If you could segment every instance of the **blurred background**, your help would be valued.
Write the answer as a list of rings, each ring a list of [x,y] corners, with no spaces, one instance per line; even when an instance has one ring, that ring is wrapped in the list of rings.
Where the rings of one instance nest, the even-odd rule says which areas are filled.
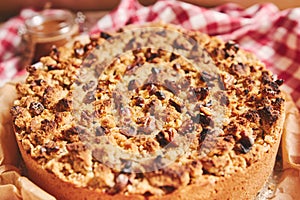
[[[62,8],[69,9],[73,11],[108,11],[113,9],[119,4],[120,0],[0,0],[0,22],[2,22],[13,16],[17,15],[22,8],[26,8],[30,7],[36,9],[43,9],[46,5],[46,7],[57,8]],[[244,1],[236,0],[212,0],[214,1],[208,0],[182,0],[188,2],[202,6],[208,7],[212,7],[218,5],[230,2],[237,3],[244,7],[247,7],[253,4],[261,2],[272,2],[276,4],[280,9],[285,9],[287,8],[300,6],[300,1],[294,0],[272,0],[268,1],[256,0],[242,0]],[[147,6],[152,4],[156,2],[156,0],[139,0],[140,4]]]

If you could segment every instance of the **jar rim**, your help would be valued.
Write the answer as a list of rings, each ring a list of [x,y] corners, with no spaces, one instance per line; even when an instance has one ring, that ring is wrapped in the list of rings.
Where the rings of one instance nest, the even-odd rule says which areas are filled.
[[[28,33],[34,36],[39,37],[54,37],[63,34],[68,33],[72,28],[75,24],[74,16],[70,11],[61,9],[47,9],[37,13],[37,14],[25,20],[25,26],[27,30]],[[45,31],[41,29],[38,28],[42,26],[42,25],[46,23],[47,22],[57,22],[57,29],[55,30],[49,31]]]

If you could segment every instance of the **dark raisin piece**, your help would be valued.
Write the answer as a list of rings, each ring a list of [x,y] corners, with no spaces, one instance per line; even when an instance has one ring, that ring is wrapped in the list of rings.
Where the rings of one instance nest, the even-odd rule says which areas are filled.
[[[100,35],[101,38],[108,39],[112,36],[111,35],[105,32],[101,32]]]
[[[83,103],[88,104],[89,104],[95,101],[96,99],[94,95],[94,93],[95,92],[91,91],[87,93],[83,100]]]
[[[284,82],[283,79],[278,79],[275,81],[278,86],[281,86],[283,83]]]
[[[99,126],[97,127],[96,128],[95,135],[97,136],[101,136],[105,135],[105,128],[101,127],[103,126]]]
[[[272,108],[270,106],[267,106],[263,107],[264,108],[258,110],[258,113],[261,118],[263,122],[263,124],[266,124],[271,125],[278,119],[278,115],[277,114],[279,113],[274,112]]]
[[[51,141],[47,143],[44,147],[46,149],[46,153],[48,154],[57,152],[58,150],[59,152],[60,147],[59,149],[59,145],[58,147],[54,141]]]
[[[246,74],[247,72],[246,66],[242,63],[234,64],[235,63],[231,64],[230,68],[229,69],[229,73],[233,75],[240,76],[242,76]]]
[[[45,120],[41,121],[41,130],[42,130],[48,133],[53,133],[54,131],[57,127],[57,123],[55,121],[51,121],[47,119],[43,119]]]
[[[66,144],[66,147],[68,151],[75,152],[81,152],[86,150],[86,147],[83,143],[79,142],[75,142],[77,143]]]
[[[243,135],[241,139],[238,142],[236,148],[242,153],[248,153],[251,149],[254,143],[254,140],[248,136],[244,135]]]
[[[202,101],[203,100],[208,96],[209,90],[210,89],[206,88],[200,87],[202,88],[196,88],[193,90],[195,94],[198,101]]]
[[[19,106],[13,106],[10,111],[10,112],[13,117],[16,117],[23,112],[21,112],[21,107]]]
[[[133,55],[135,55],[135,56],[143,51],[142,50],[141,48],[137,48],[133,50],[132,51]]]
[[[161,91],[156,91],[155,94],[159,100],[164,100],[166,98],[165,94]]]
[[[178,63],[174,63],[176,64],[172,64],[174,65],[172,66],[174,70],[179,71],[181,69],[181,65]]]
[[[179,84],[181,89],[183,90],[181,91],[186,91],[189,87],[191,84],[191,80],[189,76],[186,77],[182,79],[181,79]]]
[[[169,60],[171,62],[179,57],[179,55],[175,54],[172,52],[172,53]]]
[[[136,40],[134,37],[133,38],[129,40],[129,41],[126,45],[124,51],[129,50],[135,49],[134,48],[134,44]]]
[[[220,104],[223,106],[229,106],[229,99],[226,94],[224,94],[222,93],[220,100]]]
[[[83,91],[85,92],[89,90],[95,86],[95,81],[92,80],[82,86]]]
[[[216,76],[209,73],[210,72],[203,71],[200,76],[200,80],[204,82],[208,82],[214,80],[218,79],[217,78]]]
[[[167,34],[165,30],[160,30],[162,31],[157,31],[156,34],[163,37],[166,37]]]
[[[157,90],[157,87],[153,84],[151,83],[146,85],[146,89],[149,91],[149,95],[154,95]]]
[[[155,112],[155,108],[156,102],[155,100],[151,100],[149,103],[144,106],[144,112],[149,112],[152,116]]]
[[[128,65],[126,69],[126,73],[128,73],[133,72],[131,71],[137,67],[139,67],[143,65],[144,63],[144,61],[142,57],[138,56],[136,56],[134,62],[132,64]]]
[[[89,111],[83,110],[82,109],[80,118],[81,120],[81,124],[83,122],[88,123],[92,122],[93,119],[92,116]]]
[[[32,102],[29,107],[29,111],[31,114],[31,115],[35,116],[39,115],[43,112],[44,108],[43,104],[42,104],[39,102]]]
[[[239,51],[239,45],[237,44],[233,41],[229,41],[225,43],[224,53],[225,58],[232,57],[234,57],[234,54],[237,53],[238,49]]]
[[[35,80],[36,85],[41,86],[45,81],[42,79],[37,79],[39,80]]]
[[[180,92],[180,89],[176,82],[174,81],[165,80],[164,83],[165,88],[171,92],[176,95]]]
[[[113,98],[115,106],[115,109],[120,110],[123,106],[122,99],[123,99],[122,95],[116,92],[113,92]]]
[[[55,70],[59,69],[57,65],[49,65],[47,66],[48,70],[48,71]]]
[[[227,50],[231,49],[235,51],[236,53],[239,49],[239,45],[238,44],[231,40],[225,43],[225,49]]]
[[[93,49],[93,45],[91,44],[86,44],[84,47],[84,51],[87,52]]]
[[[196,123],[200,124],[204,127],[209,126],[211,122],[211,118],[207,116],[202,113],[200,113],[195,116],[197,117],[192,117],[193,122]]]
[[[172,186],[161,186],[160,189],[163,189],[161,190],[165,191],[166,194],[169,194],[176,190],[176,187]]]
[[[181,105],[180,105],[173,100],[171,99],[169,99],[169,101],[170,105],[174,107],[177,112],[181,113],[182,112],[181,107]]]
[[[244,117],[251,122],[255,122],[253,123],[259,122],[259,116],[257,112],[258,111],[254,111],[250,110],[248,112],[244,114]]]
[[[121,126],[119,130],[121,134],[126,135],[124,136],[130,137],[135,136],[137,134],[137,130],[133,127],[129,125],[126,125],[122,127]]]
[[[271,82],[271,79],[268,71],[264,71],[262,72],[262,76],[261,80],[263,84],[267,84]]]
[[[57,104],[56,105],[56,111],[60,112],[69,111],[70,111],[72,105],[72,101],[68,99],[64,98],[60,100],[59,100]]]
[[[159,155],[153,160],[156,162],[157,162],[161,163],[162,161],[162,157],[163,156]]]
[[[158,54],[157,53],[153,53],[151,50],[151,48],[148,48],[146,51],[145,55],[147,63],[148,62],[152,62],[154,58],[158,57]]]
[[[134,105],[137,106],[142,107],[144,104],[144,99],[140,97],[135,97],[134,100],[135,101]]]
[[[205,128],[204,127],[200,134],[199,141],[201,144],[205,139],[206,137],[209,132],[209,129]]]
[[[178,132],[181,134],[185,134],[190,133],[193,131],[194,131],[194,124],[192,120],[187,120],[185,121],[184,121],[180,127]]]
[[[189,48],[185,43],[181,43],[183,42],[178,39],[175,39],[173,42],[173,47],[176,49],[189,50]]]
[[[152,74],[156,75],[160,73],[160,70],[154,67],[151,69]]]
[[[157,140],[161,147],[163,147],[169,144],[169,142],[166,138],[164,132],[160,131],[156,136],[156,140]]]
[[[92,61],[96,59],[97,59],[97,55],[91,52],[86,56],[86,59],[84,60]]]
[[[122,160],[123,166],[121,170],[123,173],[131,173],[132,169],[131,166],[132,168],[132,161],[130,160]]]
[[[138,88],[139,86],[138,82],[136,81],[138,80],[131,80],[128,84],[128,90],[130,91]]]

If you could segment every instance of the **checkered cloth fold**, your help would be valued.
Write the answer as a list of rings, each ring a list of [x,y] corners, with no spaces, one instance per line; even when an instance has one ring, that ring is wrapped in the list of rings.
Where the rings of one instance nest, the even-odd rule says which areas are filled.
[[[244,9],[235,4],[227,4],[214,8],[208,9],[177,1],[160,0],[152,6],[146,7],[139,4],[137,0],[122,0],[119,6],[113,11],[99,20],[91,30],[91,33],[96,33],[102,31],[116,30],[127,24],[142,24],[146,22],[161,21],[168,23],[178,24],[187,29],[198,30],[208,34],[217,36],[225,40],[234,40],[239,43],[242,48],[252,52],[260,59],[266,63],[267,67],[281,78],[285,80],[284,90],[291,94],[299,109],[300,109],[300,47],[300,21],[300,8],[289,9],[281,11],[273,4],[258,4],[248,8]],[[18,31],[19,27],[23,26],[25,17],[32,15],[33,11],[29,10],[23,10],[20,15],[6,22],[0,30],[0,85],[11,79],[17,75],[21,68],[18,64],[20,57],[19,47],[21,40]]]

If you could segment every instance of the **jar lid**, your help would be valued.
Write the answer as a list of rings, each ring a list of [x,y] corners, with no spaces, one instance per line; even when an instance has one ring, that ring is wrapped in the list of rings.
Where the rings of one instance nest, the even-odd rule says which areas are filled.
[[[25,25],[28,33],[32,35],[32,36],[44,38],[51,37],[53,37],[67,33],[71,30],[75,23],[74,17],[72,13],[70,11],[57,9],[48,9],[42,11],[30,18],[25,21]]]

